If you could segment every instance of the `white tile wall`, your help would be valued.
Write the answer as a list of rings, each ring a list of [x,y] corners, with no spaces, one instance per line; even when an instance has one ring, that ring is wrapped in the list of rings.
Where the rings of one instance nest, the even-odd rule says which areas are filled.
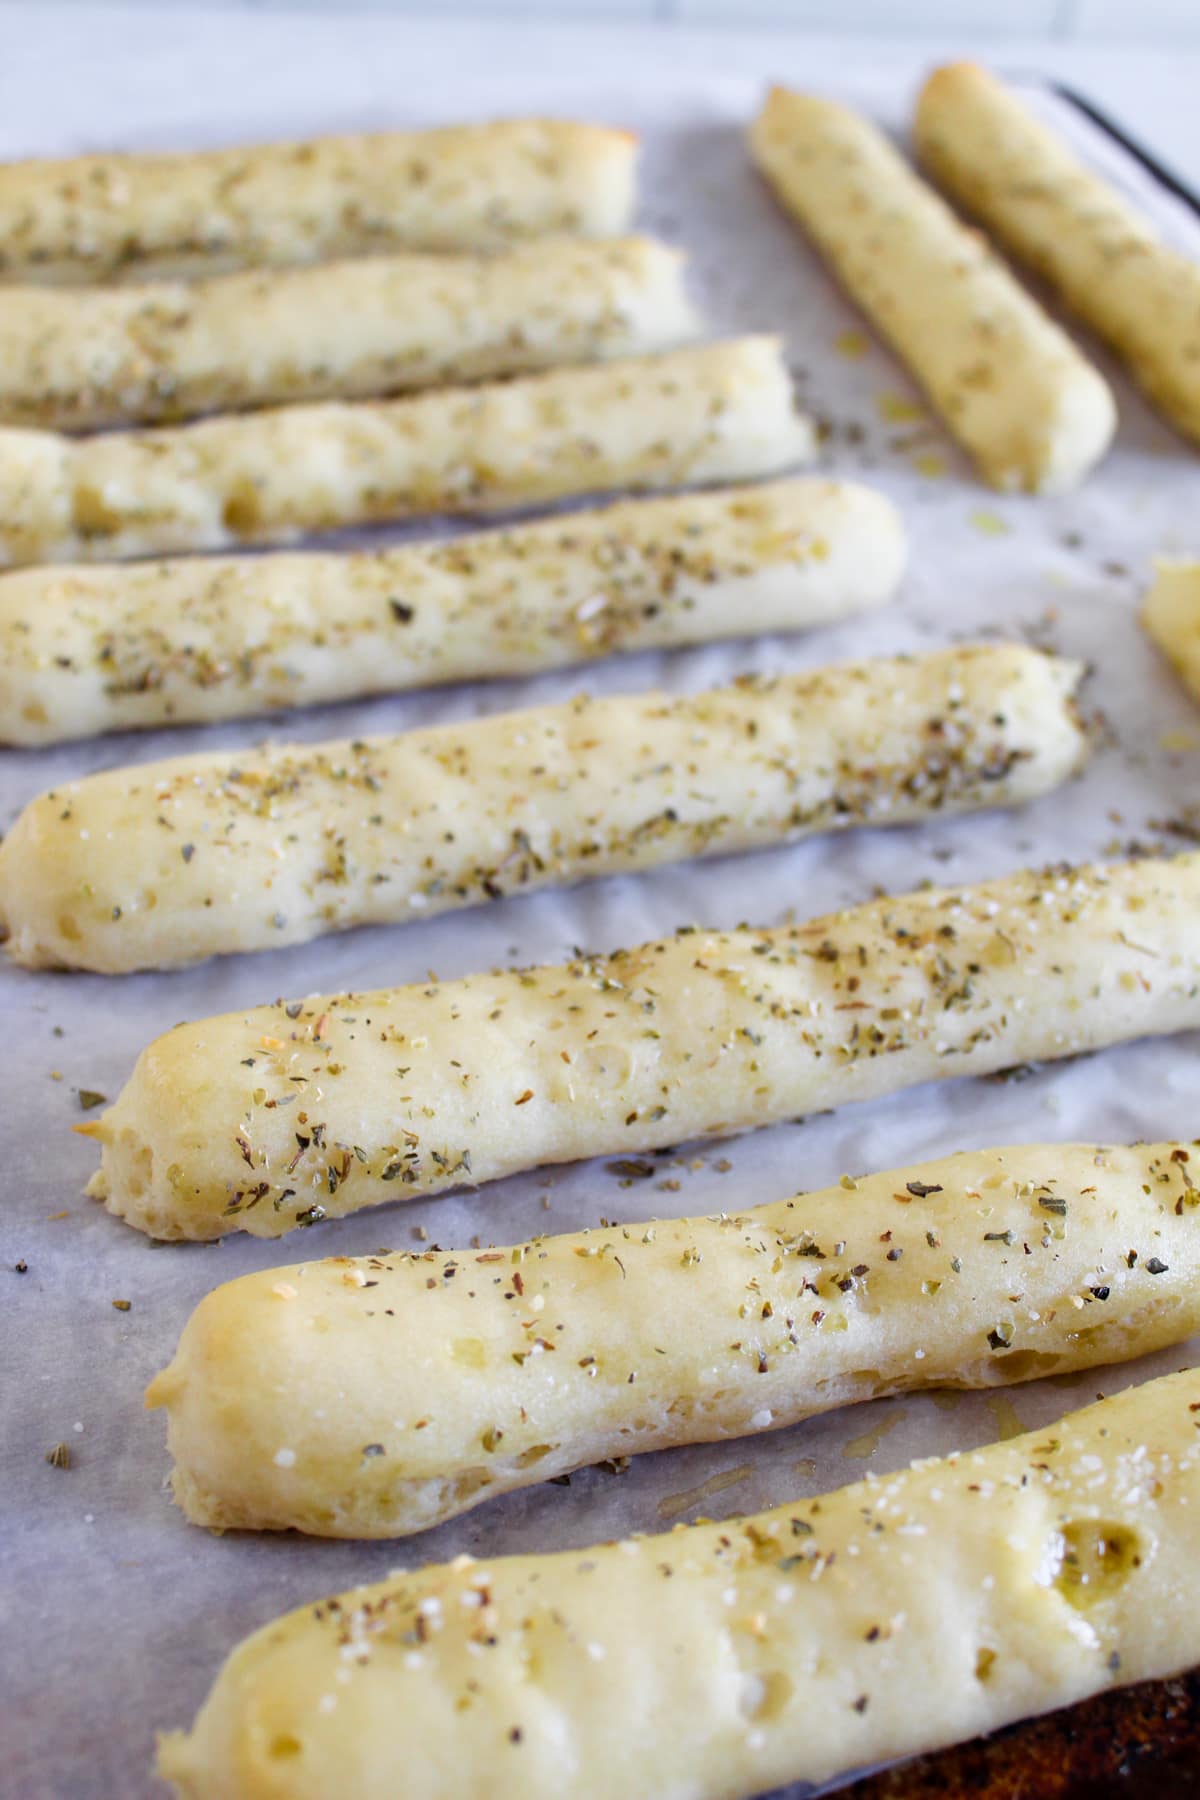
[[[674,0],[679,18],[705,24],[762,24],[813,32],[868,32],[892,36],[931,33],[1044,36],[1057,35],[1063,26],[1067,10],[1063,0],[838,0],[832,5],[829,0]]]
[[[1200,42],[1200,0],[1076,0],[1077,10],[1074,30],[1081,40],[1097,42],[1135,37],[1147,44],[1169,41]]]
[[[470,16],[519,20],[618,22],[630,20],[661,21],[667,17],[675,0],[127,0],[127,3],[165,7],[173,4],[243,10],[257,13],[270,12],[400,14],[406,13],[436,20]],[[88,5],[94,0],[75,0],[75,4]],[[731,0],[736,12],[741,0]],[[6,0],[0,0],[1,11]]]
[[[893,38],[951,32],[958,36],[1020,36],[1086,44],[1124,42],[1144,48],[1200,42],[1200,0],[133,0],[148,8],[202,5],[258,11],[401,12],[441,18],[475,16],[598,21],[636,19],[751,28],[763,26],[821,33],[869,32]],[[102,0],[74,0],[82,8]],[[0,0],[1,12],[18,0]]]

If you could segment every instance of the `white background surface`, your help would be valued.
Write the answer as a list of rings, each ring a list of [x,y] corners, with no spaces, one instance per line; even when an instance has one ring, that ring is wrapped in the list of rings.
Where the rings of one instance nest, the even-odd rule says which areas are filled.
[[[384,119],[410,111],[423,70],[452,72],[455,86],[534,73],[554,92],[593,67],[605,78],[623,70],[635,87],[655,68],[678,82],[718,73],[828,80],[843,72],[904,85],[923,64],[956,55],[977,54],[1003,71],[1037,70],[1075,81],[1194,179],[1200,181],[1200,0],[516,0],[227,0],[202,13],[186,0],[144,0],[118,7],[101,0],[0,0],[5,42],[0,60],[0,134],[19,149],[60,141],[118,141],[121,123],[168,132],[174,115],[178,141],[258,85],[268,109],[275,94],[310,92],[304,69],[314,58],[329,72],[326,107],[355,92]],[[58,80],[58,68],[89,83],[89,104],[79,107]],[[266,83],[247,75],[244,63],[273,71]],[[207,70],[212,76],[201,106],[196,94]],[[1065,28],[1071,18],[1088,21],[1088,30]]]
[[[587,1541],[707,1512],[744,1511],[1001,1432],[1014,1416],[1033,1427],[1142,1371],[1109,1372],[972,1402],[907,1396],[756,1441],[643,1458],[622,1478],[594,1471],[494,1503],[415,1542],[372,1546],[200,1534],[169,1506],[161,1420],[140,1413],[140,1389],[167,1358],[192,1305],[217,1280],[299,1256],[411,1245],[418,1223],[445,1246],[671,1212],[728,1210],[965,1145],[1052,1138],[1193,1135],[1200,1098],[1196,1039],[1135,1046],[1009,1084],[983,1082],[933,1089],[719,1146],[667,1170],[681,1190],[623,1189],[602,1165],[510,1181],[474,1195],[368,1214],[292,1242],[155,1248],[80,1197],[95,1155],[72,1135],[79,1086],[115,1095],[143,1042],[178,1019],[315,989],[368,986],[640,940],[685,921],[769,923],[850,903],[881,887],[975,880],[1036,859],[1095,856],[1131,840],[1178,843],[1160,828],[1197,797],[1200,719],[1137,632],[1133,607],[1155,551],[1200,551],[1200,478],[1195,460],[1118,380],[1122,425],[1117,452],[1079,496],[1052,503],[990,496],[929,423],[881,417],[912,390],[882,350],[850,362],[833,345],[854,318],[752,176],[739,135],[770,75],[830,88],[900,121],[925,56],[759,36],[420,28],[378,17],[355,22],[40,7],[9,10],[0,73],[0,155],[101,144],[166,145],[543,108],[626,122],[645,131],[644,224],[686,243],[714,332],[783,328],[804,403],[832,425],[825,466],[875,480],[904,505],[913,538],[913,568],[895,610],[812,637],[625,660],[576,675],[300,714],[273,728],[304,737],[393,728],[592,689],[695,688],[733,675],[997,633],[1033,636],[1096,663],[1086,702],[1106,715],[1104,741],[1082,781],[1024,813],[837,840],[500,904],[465,915],[157,977],[0,975],[0,1118],[5,1132],[0,1247],[0,1691],[5,1697],[0,1795],[19,1797],[149,1796],[153,1728],[190,1721],[228,1647],[282,1609],[404,1563]],[[263,734],[250,725],[1,755],[0,826],[36,791],[89,769]],[[1172,94],[1188,131],[1194,64],[1077,51],[1075,74],[1114,102],[1152,78],[1165,125]],[[730,1469],[741,1478],[708,1501],[687,1494]],[[47,1467],[44,1452],[61,1439],[73,1450],[70,1470]],[[913,469],[922,451],[945,459],[942,478]]]
[[[489,15],[506,19],[625,20],[719,24],[740,30],[766,24],[805,32],[866,31],[903,37],[955,31],[961,41],[976,33],[1033,34],[1066,42],[1119,40],[1144,44],[1200,42],[1200,11],[1193,0],[440,0],[306,0],[216,0],[217,4],[242,11],[303,10],[336,14],[371,11],[448,17]],[[145,7],[188,6],[190,0],[139,0]],[[74,0],[88,7],[97,0]]]

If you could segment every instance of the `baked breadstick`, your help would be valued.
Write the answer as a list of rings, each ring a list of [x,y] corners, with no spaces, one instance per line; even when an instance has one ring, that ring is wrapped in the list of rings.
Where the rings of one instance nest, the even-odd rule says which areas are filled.
[[[344,136],[181,153],[92,155],[60,160],[30,160],[0,165],[0,279],[72,285],[122,278],[196,277],[243,267],[277,267],[397,251],[490,251],[553,232],[605,238],[627,229],[633,209],[637,144],[628,132],[564,121],[527,119],[413,131]]]
[[[1155,579],[1143,602],[1141,615],[1144,628],[1175,669],[1181,680],[1195,698],[1200,700],[1200,560],[1158,560]]]
[[[115,729],[217,720],[417,686],[533,673],[624,651],[673,647],[746,634],[807,629],[886,603],[895,591],[906,559],[900,514],[884,496],[856,484],[798,480],[628,502],[466,537],[356,554],[279,553],[250,558],[184,559],[140,565],[42,567],[0,575],[0,742],[45,744]]]
[[[33,287],[0,287],[0,420],[7,424],[83,431],[130,422],[160,422],[288,402],[367,397],[673,348],[698,336],[698,322],[683,291],[681,254],[644,236],[598,243],[566,239],[539,242],[496,257],[366,258],[304,269],[231,274],[204,282],[54,291]]]
[[[213,1238],[238,1228],[266,1237],[375,1204],[595,1155],[644,1152],[707,1135],[724,1135],[949,1076],[977,1074],[1200,1026],[1200,852],[1173,859],[1020,873],[971,888],[920,891],[776,930],[690,931],[625,952],[438,984],[277,1004],[179,1026],[147,1046],[115,1104],[79,1131],[101,1143],[103,1161],[88,1191],[129,1222],[159,1238]]]
[[[1075,486],[1108,448],[1115,426],[1115,406],[1106,382],[977,235],[965,228],[867,120],[834,103],[775,88],[751,129],[751,148],[760,168],[846,288],[910,368],[952,432],[975,459],[987,480],[1001,489],[1055,492]]]
[[[1027,801],[1059,784],[1079,766],[1087,748],[1072,699],[1081,666],[1012,644],[863,662],[677,697],[656,692],[547,706],[389,737],[203,754],[106,771],[45,794],[26,808],[0,845],[0,922],[14,959],[29,966],[82,967],[115,974],[294,942],[363,924],[395,923],[519,892],[701,856],[752,850],[858,824],[894,824]]]
[[[1191,1370],[1130,1389],[1040,1430],[747,1517],[577,1550],[430,1566],[296,1610],[244,1640],[224,1666],[191,1732],[160,1739],[160,1771],[187,1800],[404,1796],[409,1800],[485,1792],[495,1800],[614,1800],[671,1793],[703,1800],[730,1800],[935,1748],[1121,1684],[1174,1674],[1200,1660],[1200,1372]]]
[[[1200,1190],[1188,1170],[1193,1149],[1170,1143],[1123,1148],[1062,1144],[965,1153],[734,1214],[604,1229],[481,1252],[389,1252],[260,1271],[214,1289],[191,1316],[172,1363],[149,1387],[147,1406],[168,1408],[174,1494],[190,1519],[207,1527],[301,1529],[321,1536],[379,1538],[417,1532],[497,1495],[609,1458],[781,1428],[840,1405],[920,1387],[985,1388],[1136,1357],[1183,1341],[1200,1327]]]
[[[1082,165],[1064,142],[1031,115],[1012,92],[976,64],[960,63],[935,70],[920,94],[913,128],[917,153],[933,178],[984,225],[1009,252],[1049,282],[1066,306],[1120,355],[1153,403],[1186,435],[1200,440],[1200,264],[1162,243],[1152,223],[1103,179]]]
[[[431,513],[478,513],[617,488],[652,489],[773,475],[810,458],[816,445],[810,424],[794,412],[790,380],[776,339],[759,337],[389,401],[314,404],[139,433],[115,433],[82,440],[36,431],[0,429],[0,564],[117,557],[295,540],[307,532]]]

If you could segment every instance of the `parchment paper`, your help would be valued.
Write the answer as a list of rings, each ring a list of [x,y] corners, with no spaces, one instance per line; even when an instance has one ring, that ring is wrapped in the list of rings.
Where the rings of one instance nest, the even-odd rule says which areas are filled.
[[[912,538],[912,568],[893,610],[816,635],[622,660],[565,676],[391,699],[276,719],[270,730],[304,739],[411,726],[595,690],[694,689],[736,675],[1006,633],[1048,644],[1095,664],[1086,704],[1103,721],[1092,765],[1077,783],[1022,813],[828,839],[805,846],[512,901],[433,922],[353,934],[293,951],[217,962],[188,973],[114,979],[2,972],[4,1158],[0,1272],[3,1390],[0,1669],[4,1693],[0,1793],[16,1796],[149,1796],[153,1730],[190,1721],[231,1645],[282,1610],[393,1568],[451,1556],[570,1546],[697,1516],[752,1510],[958,1446],[978,1444],[1189,1360],[1189,1348],[1141,1364],[976,1398],[931,1395],[878,1403],[750,1442],[647,1456],[619,1476],[594,1470],[493,1503],[418,1540],[364,1546],[287,1537],[211,1536],[186,1525],[167,1497],[163,1420],[142,1414],[141,1388],[165,1362],[193,1305],[215,1283],[278,1261],[412,1244],[419,1225],[440,1245],[516,1240],[537,1231],[747,1206],[856,1172],[993,1142],[1195,1134],[1200,1088],[1196,1038],[1141,1044],[1009,1082],[959,1082],[664,1159],[663,1179],[624,1186],[603,1163],[550,1172],[427,1204],[389,1207],[275,1245],[235,1237],[217,1246],[155,1247],[80,1196],[95,1153],[68,1129],[82,1118],[79,1088],[115,1096],[144,1042],[179,1019],[315,990],[380,985],[639,941],[690,920],[719,925],[817,914],[889,889],[981,879],[1032,861],[1103,856],[1134,842],[1180,848],[1198,796],[1200,717],[1138,630],[1133,610],[1155,552],[1200,550],[1200,483],[1194,458],[1116,377],[1122,421],[1117,450],[1078,496],[1054,502],[998,498],[983,488],[920,408],[900,368],[864,334],[845,304],[752,174],[739,135],[761,96],[758,79],[670,77],[669,56],[546,79],[530,69],[463,70],[440,85],[403,80],[404,23],[370,29],[395,55],[351,56],[352,20],[327,20],[331,55],[302,58],[281,20],[278,66],[235,54],[240,20],[222,14],[219,82],[156,51],[155,80],[140,86],[133,37],[95,82],[9,84],[0,109],[0,154],[97,144],[176,145],[543,108],[629,124],[645,133],[643,224],[686,243],[713,334],[783,329],[802,401],[830,426],[824,467],[877,482],[903,505]],[[262,723],[119,738],[0,759],[0,823],[43,787],[91,769],[265,735]],[[840,93],[899,124],[910,100],[905,84],[846,74]],[[1117,173],[1159,210],[1157,194],[1118,159]],[[58,1442],[70,1448],[69,1469],[44,1461]],[[1162,209],[1173,232],[1188,228],[1174,207]],[[803,84],[806,69],[762,70]]]

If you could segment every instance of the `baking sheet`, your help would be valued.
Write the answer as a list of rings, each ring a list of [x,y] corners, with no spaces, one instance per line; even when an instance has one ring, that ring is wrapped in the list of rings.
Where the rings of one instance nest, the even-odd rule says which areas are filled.
[[[876,347],[753,176],[740,139],[763,82],[720,75],[671,79],[669,48],[652,64],[611,60],[572,80],[520,68],[398,85],[406,28],[371,21],[371,42],[395,55],[301,57],[281,20],[277,66],[236,54],[243,20],[222,15],[221,80],[199,80],[193,57],[167,58],[160,33],[152,81],[138,82],[132,41],[119,80],[0,83],[0,154],[107,144],[163,146],[544,108],[632,125],[645,134],[643,225],[684,242],[713,334],[783,328],[802,401],[829,426],[824,468],[876,482],[903,505],[912,538],[912,568],[893,610],[811,636],[632,658],[564,675],[325,709],[273,720],[271,734],[301,738],[396,729],[594,691],[693,689],[735,676],[1005,633],[1049,645],[1095,664],[1085,703],[1097,717],[1098,750],[1082,779],[1024,812],[837,839],[496,904],[470,913],[159,976],[0,975],[4,1200],[0,1221],[1,1438],[0,1687],[5,1701],[0,1793],[13,1796],[150,1796],[153,1730],[190,1721],[229,1647],[282,1609],[425,1560],[574,1545],[696,1517],[747,1511],[1046,1421],[1100,1393],[1189,1362],[1194,1346],[1135,1365],[975,1398],[934,1395],[879,1402],[753,1441],[665,1453],[502,1499],[414,1541],[368,1545],[200,1533],[168,1501],[162,1418],[141,1413],[140,1390],[167,1359],[192,1306],[216,1282],[291,1258],[411,1245],[421,1227],[441,1246],[510,1241],[541,1231],[747,1206],[861,1171],[1002,1141],[1192,1135],[1200,1106],[1198,1038],[1135,1045],[1010,1081],[957,1082],[662,1159],[661,1178],[628,1185],[603,1162],[511,1180],[479,1192],[362,1215],[288,1242],[155,1247],[80,1196],[95,1153],[72,1134],[83,1088],[114,1097],[144,1042],[179,1019],[321,989],[375,986],[638,941],[688,921],[773,923],[854,903],[881,889],[978,880],[1032,861],[1114,855],[1130,844],[1180,846],[1198,797],[1200,718],[1136,628],[1133,609],[1155,553],[1200,551],[1197,463],[1118,378],[1119,446],[1080,495],[1052,502],[991,495],[927,418],[897,364]],[[93,769],[265,735],[254,723],[0,755],[0,824],[42,788]],[[857,74],[833,90],[891,123],[904,117],[907,83]],[[1185,238],[1195,226],[1122,158],[1118,175]],[[58,1442],[70,1447],[69,1469],[44,1461]],[[1050,101],[1075,135],[1091,130]],[[804,82],[801,66],[762,71]]]

